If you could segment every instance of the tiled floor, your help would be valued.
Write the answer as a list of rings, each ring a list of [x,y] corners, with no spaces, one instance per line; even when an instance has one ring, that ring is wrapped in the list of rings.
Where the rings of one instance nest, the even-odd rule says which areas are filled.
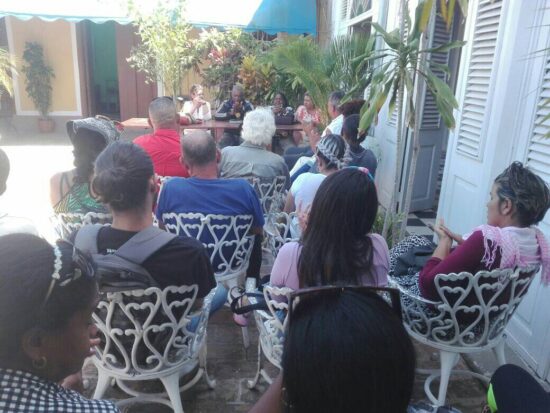
[[[435,225],[436,217],[436,212],[432,210],[427,210],[425,211],[421,211],[409,214],[407,222],[407,230],[408,234],[415,234],[425,236],[431,238],[434,233],[427,225]]]

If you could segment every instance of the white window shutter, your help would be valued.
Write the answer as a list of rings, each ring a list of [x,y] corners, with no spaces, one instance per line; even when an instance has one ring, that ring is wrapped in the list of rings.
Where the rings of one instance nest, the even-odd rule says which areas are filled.
[[[427,89],[422,116],[421,127],[422,130],[436,130],[440,128],[440,124],[441,118],[433,96]],[[439,14],[437,14],[434,27],[433,35],[431,40],[430,47],[438,47],[451,41],[453,27],[452,26],[447,30],[446,24]],[[449,52],[430,53],[430,62],[434,62],[443,65],[448,66]],[[442,70],[432,65],[431,69],[435,76],[436,76],[444,82],[447,82],[447,74]]]
[[[347,20],[348,18],[348,8],[350,0],[341,0],[340,7],[340,21],[343,22]]]
[[[544,137],[550,130],[550,119],[543,120],[550,114],[550,55],[547,59],[537,101],[537,105],[531,138],[529,144],[526,163],[532,170],[540,176],[548,183],[550,183],[550,138]]]
[[[494,64],[502,7],[502,0],[480,0],[478,7],[472,42],[471,53],[464,96],[462,104],[460,126],[457,141],[457,152],[476,158],[481,157],[486,119],[487,104]]]

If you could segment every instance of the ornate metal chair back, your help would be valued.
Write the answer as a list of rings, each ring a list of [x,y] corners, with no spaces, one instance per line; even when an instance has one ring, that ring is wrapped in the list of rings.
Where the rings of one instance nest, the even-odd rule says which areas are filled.
[[[88,212],[84,214],[78,213],[57,213],[50,219],[59,238],[67,239],[75,230],[79,229],[83,226],[89,224],[108,224],[112,222],[112,218],[111,214],[105,213]]]
[[[268,215],[268,218],[264,227],[268,246],[275,258],[279,250],[286,242],[292,241],[296,241],[300,238],[295,236],[299,233],[296,212],[287,213],[283,212],[273,212]]]
[[[410,331],[436,344],[464,347],[484,347],[500,340],[507,324],[525,295],[532,280],[538,271],[537,268],[498,269],[491,271],[481,271],[475,274],[465,272],[437,275],[435,279],[436,287],[442,302],[433,302],[417,297],[405,296],[402,301],[405,324]]]
[[[190,321],[191,309],[197,297],[198,286],[171,286],[162,290],[156,287],[140,290],[103,293],[93,318],[99,330],[102,340],[93,362],[114,373],[116,377],[132,376],[134,381],[138,375],[157,375],[166,370],[172,370],[197,357],[206,335],[206,329],[210,308],[212,293],[204,299],[197,328],[192,332],[187,330],[187,326]]]
[[[281,210],[284,205],[284,197],[286,180],[286,176],[277,176],[273,179],[268,179],[257,177],[250,177],[246,178],[257,194],[261,204],[265,216],[266,215],[272,212],[277,212]]]
[[[253,221],[253,215],[238,215],[234,216],[220,215],[207,215],[199,213],[164,213],[162,217],[166,230],[177,234],[184,235],[197,239],[204,245],[208,252],[217,280],[223,282],[242,276],[246,271],[252,250],[254,238],[250,233]]]

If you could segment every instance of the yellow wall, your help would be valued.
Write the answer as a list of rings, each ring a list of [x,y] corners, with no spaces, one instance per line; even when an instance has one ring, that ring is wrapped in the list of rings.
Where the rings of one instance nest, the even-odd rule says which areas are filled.
[[[55,77],[52,81],[52,112],[59,111],[77,111],[75,88],[75,77],[73,60],[72,37],[70,23],[65,21],[46,22],[36,18],[24,22],[15,18],[10,18],[13,52],[17,56],[19,69],[23,62],[22,55],[27,41],[36,41],[43,45],[46,62],[53,68]],[[19,70],[18,85],[22,112],[36,110],[32,101],[28,96],[25,90],[24,74]]]

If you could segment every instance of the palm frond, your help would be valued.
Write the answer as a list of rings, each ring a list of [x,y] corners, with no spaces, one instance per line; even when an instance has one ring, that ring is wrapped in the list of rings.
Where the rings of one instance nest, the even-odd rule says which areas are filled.
[[[6,49],[0,47],[0,96],[4,90],[11,96],[13,92],[12,77],[12,73],[17,74],[16,70],[16,66],[15,59]]]

